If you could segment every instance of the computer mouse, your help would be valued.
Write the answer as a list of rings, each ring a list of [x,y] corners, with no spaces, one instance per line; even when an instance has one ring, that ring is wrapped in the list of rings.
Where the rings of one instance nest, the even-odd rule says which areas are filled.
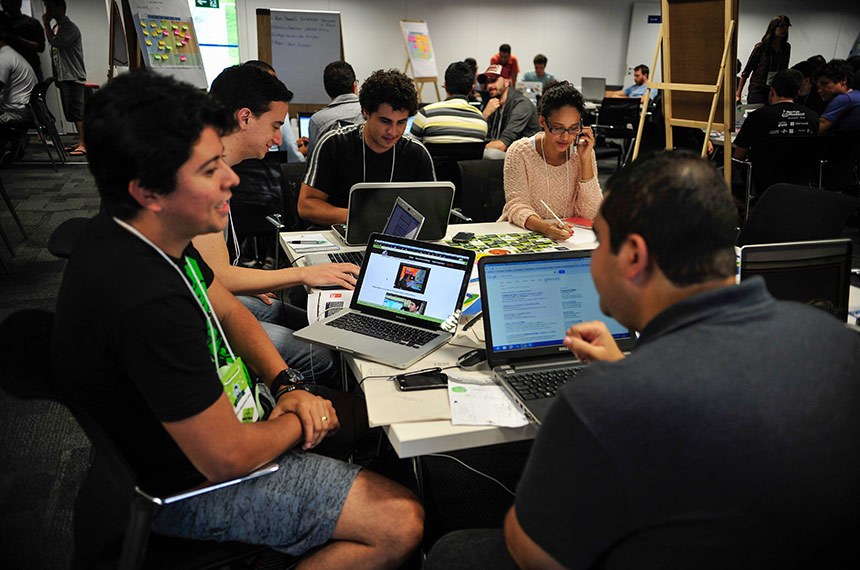
[[[465,353],[458,358],[457,363],[459,368],[463,370],[477,370],[486,360],[486,351],[483,349],[475,349]]]

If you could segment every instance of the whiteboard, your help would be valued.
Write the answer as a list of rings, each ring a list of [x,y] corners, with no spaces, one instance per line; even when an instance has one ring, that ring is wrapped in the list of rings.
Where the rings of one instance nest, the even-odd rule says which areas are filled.
[[[339,12],[304,11],[296,10],[287,11],[271,9],[270,14],[272,64],[279,77],[294,94],[293,103],[304,104],[327,104],[330,99],[323,87],[323,73],[327,64],[342,59],[341,21]]]
[[[399,20],[414,78],[430,78],[437,79],[438,71],[427,24],[423,21],[411,21]]]

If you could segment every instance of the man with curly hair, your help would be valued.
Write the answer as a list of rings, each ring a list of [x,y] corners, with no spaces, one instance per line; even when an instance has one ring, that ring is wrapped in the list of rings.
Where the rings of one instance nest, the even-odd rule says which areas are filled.
[[[409,117],[416,115],[418,103],[417,91],[411,79],[397,69],[374,71],[360,88],[359,100],[365,121],[364,125],[351,125],[330,130],[317,142],[309,161],[298,202],[298,213],[303,220],[324,226],[346,222],[349,191],[354,184],[364,182],[392,182],[435,181],[435,174],[431,156],[423,145],[412,137],[403,137]]]

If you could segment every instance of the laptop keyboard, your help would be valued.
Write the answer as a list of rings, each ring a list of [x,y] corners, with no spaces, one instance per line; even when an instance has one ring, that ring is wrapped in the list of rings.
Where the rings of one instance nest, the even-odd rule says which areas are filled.
[[[439,337],[439,333],[419,329],[355,313],[347,313],[342,316],[331,321],[327,324],[335,327],[397,344],[418,348]]]
[[[505,379],[524,401],[554,396],[558,390],[568,381],[574,378],[584,367],[575,367],[560,369],[530,372],[510,373],[504,375]]]
[[[350,251],[352,252],[335,253],[327,254],[332,263],[352,263],[359,266],[363,265],[364,255],[364,251]]]

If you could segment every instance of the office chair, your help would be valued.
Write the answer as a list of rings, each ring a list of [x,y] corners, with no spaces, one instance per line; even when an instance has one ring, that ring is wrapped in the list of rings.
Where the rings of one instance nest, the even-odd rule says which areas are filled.
[[[34,467],[38,463],[45,464],[45,454],[55,454],[54,460],[61,467],[56,474],[83,471],[80,478],[64,476],[61,491],[74,495],[74,503],[71,528],[66,529],[73,545],[70,568],[119,568],[124,570],[142,568],[214,568],[268,551],[262,546],[169,538],[150,533],[151,520],[160,505],[185,499],[179,496],[157,498],[148,495],[137,486],[137,478],[109,438],[92,416],[68,399],[53,379],[49,358],[53,313],[31,309],[14,312],[0,326],[0,357],[5,362],[0,377],[0,387],[5,393],[20,399],[34,410],[45,410],[45,400],[58,402],[56,418],[65,417],[70,425],[62,432],[66,442],[85,434],[91,445],[85,454],[68,454],[65,443],[53,440],[54,434],[37,427],[26,435],[27,441],[18,441],[15,465],[33,469],[32,473],[9,473],[18,480],[28,480],[28,492],[46,493],[56,492],[55,477],[47,478]],[[29,529],[37,529],[46,513],[32,509],[37,521],[16,517],[19,527],[16,531],[29,538]],[[277,464],[270,464],[251,475],[263,476],[277,469]],[[206,493],[219,487],[211,486],[199,490]],[[226,484],[240,484],[250,476]],[[76,461],[75,470],[68,463]],[[70,411],[74,421],[67,420]]]
[[[46,97],[47,91],[54,81],[54,77],[49,77],[38,83],[32,91],[28,105],[30,112],[30,120],[16,126],[21,132],[17,147],[14,151],[14,156],[19,157],[23,152],[27,141],[26,130],[31,129],[35,130],[56,172],[58,163],[63,164],[67,163],[67,156],[61,139],[55,124],[55,118],[47,106]],[[53,151],[57,154],[55,161]]]
[[[849,216],[860,207],[860,199],[837,193],[797,185],[780,183],[771,187],[762,195],[739,234],[737,245],[805,241],[833,239],[839,238]]]
[[[620,139],[623,157],[621,163],[626,164],[630,159],[636,138],[636,129],[638,125],[640,109],[640,100],[636,98],[604,98],[597,115],[597,122],[593,127],[595,134],[610,139]]]
[[[9,196],[1,179],[0,180],[0,193],[15,221],[24,239],[28,239],[25,229]],[[0,224],[0,236],[6,245],[13,257],[17,256],[15,250],[1,223]]]
[[[482,159],[461,161],[457,163],[460,171],[461,187],[459,193],[461,197],[461,213],[475,222],[494,222],[499,218],[505,203],[503,167],[505,162],[501,160]]]
[[[250,243],[252,247],[252,254],[247,256],[259,261],[263,261],[270,251],[268,247],[261,248],[260,241],[270,239],[273,229],[272,225],[266,220],[268,216],[282,213],[284,207],[282,201],[282,175],[281,164],[276,157],[270,158],[261,159],[248,159],[232,167],[240,178],[240,183],[232,189],[233,195],[230,202],[233,225],[239,244]],[[228,241],[228,248],[234,249],[232,237]]]
[[[455,185],[454,207],[461,207],[460,190],[461,184],[460,173],[457,162],[464,160],[482,160],[485,143],[480,141],[467,143],[424,143],[433,160],[436,177],[437,181],[449,181]]]
[[[838,131],[820,137],[820,158],[818,188],[840,191],[847,190],[856,192],[860,178],[860,131]]]

